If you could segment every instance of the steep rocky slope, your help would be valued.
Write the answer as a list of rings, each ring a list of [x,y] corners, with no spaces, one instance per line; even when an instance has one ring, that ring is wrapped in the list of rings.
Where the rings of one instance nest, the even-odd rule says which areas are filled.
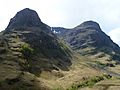
[[[0,37],[0,89],[4,89],[8,90],[8,88],[10,88],[9,90],[16,90],[20,89],[25,90],[27,89],[32,90],[43,90],[48,87],[43,85],[42,87],[42,84],[37,77],[38,76],[40,75],[42,71],[46,71],[57,70],[57,71],[62,70],[69,70],[69,66],[71,65],[71,58],[72,54],[68,47],[61,41],[50,31],[50,27],[47,25],[41,22],[40,18],[39,18],[37,13],[33,10],[27,8],[25,9],[24,9],[19,12],[11,19],[9,24],[5,31],[1,32]]]
[[[81,54],[86,55],[90,54],[92,55],[96,54],[100,52],[110,55],[112,59],[119,60],[120,54],[120,47],[111,40],[111,38],[102,31],[98,23],[93,21],[88,21],[84,22],[76,27],[70,30],[66,29],[61,29],[61,31],[60,30],[59,28],[59,32],[60,32],[64,31],[66,33],[57,33],[59,37],[65,40],[73,49]],[[53,30],[57,30],[56,28]]]

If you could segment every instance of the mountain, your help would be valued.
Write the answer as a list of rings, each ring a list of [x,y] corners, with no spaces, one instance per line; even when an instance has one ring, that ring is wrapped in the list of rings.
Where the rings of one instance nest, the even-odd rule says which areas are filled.
[[[16,27],[16,28],[22,26],[36,27],[40,27],[42,23],[36,11],[32,10],[28,8],[26,8],[18,12],[17,13],[10,21],[9,25],[8,25],[7,29],[12,29]]]
[[[98,23],[93,21],[87,21],[85,22],[84,22],[76,27],[70,30],[66,29],[62,30],[64,29],[58,30],[61,32],[65,31],[64,32],[66,33],[58,33],[58,36],[66,41],[73,49],[74,50],[82,54],[86,54],[86,55],[90,54],[92,55],[96,54],[100,52],[102,52],[109,55],[114,59],[118,59],[119,61],[120,53],[120,47],[115,43],[111,40],[111,38],[102,31]]]
[[[23,27],[38,27],[42,29],[44,29],[44,32],[46,29],[49,33],[50,29],[49,31],[50,27],[42,22],[37,13],[37,12],[28,8],[26,8],[18,12],[17,13],[10,21],[6,29],[6,31],[12,30],[16,28]]]
[[[72,61],[72,65],[74,69],[70,70],[73,71],[70,75],[66,75],[69,77],[69,80],[65,78],[64,82],[73,82],[73,83],[69,88],[65,89],[59,89],[62,90],[114,90],[118,89],[119,90],[119,86],[116,86],[119,84],[120,80],[120,79],[118,79],[120,76],[119,72],[120,62],[120,48],[117,44],[112,41],[110,37],[101,30],[100,26],[97,22],[93,21],[86,21],[72,29],[68,29],[61,27],[53,27],[52,30],[59,38],[65,41],[67,45],[71,47],[75,56],[77,56],[77,58],[75,57]],[[106,75],[105,76],[110,77],[112,77],[111,80],[105,79],[105,77],[103,77],[105,73]],[[80,69],[80,71],[84,70],[84,72],[79,72]],[[86,77],[85,79],[86,75],[88,75],[87,80]],[[101,71],[103,76],[101,77]],[[88,76],[92,75],[92,78]],[[82,79],[80,79],[79,75],[80,77],[81,75]],[[86,70],[89,68],[91,70]],[[97,71],[98,73],[94,73]],[[99,79],[96,78],[100,77]],[[66,84],[69,85],[69,84],[70,83]],[[62,85],[63,87],[65,86],[63,85]],[[114,77],[115,79],[112,78]],[[72,80],[71,78],[72,76]],[[57,32],[59,33],[56,33]],[[81,66],[82,65],[84,66]],[[94,75],[95,74],[95,77]],[[82,76],[83,74],[83,77]]]
[[[8,25],[4,31],[0,32],[0,90],[80,90],[111,90],[111,88],[115,90],[119,89],[120,83],[119,85],[120,79],[119,80],[120,75],[119,73],[120,63],[119,59],[120,57],[120,50],[119,46],[112,41],[109,36],[104,33],[101,29],[98,23],[93,21],[88,21],[84,22],[76,27],[71,29],[67,29],[62,27],[51,27],[41,21],[36,11],[32,10],[28,8],[25,8],[17,13],[10,21]]]
[[[0,37],[0,84],[0,90],[16,90],[20,89],[25,90],[27,89],[32,90],[45,90],[47,87],[43,85],[42,87],[42,82],[36,77],[39,76],[42,71],[46,71],[50,72],[53,70],[57,70],[57,71],[61,70],[65,71],[69,70],[68,68],[71,64],[71,58],[72,54],[69,48],[61,41],[54,35],[50,29],[50,26],[47,25],[42,22],[39,17],[36,11],[27,8],[20,11],[10,20],[9,24],[5,30],[6,31],[1,32]],[[39,86],[35,86],[38,85],[39,83]]]

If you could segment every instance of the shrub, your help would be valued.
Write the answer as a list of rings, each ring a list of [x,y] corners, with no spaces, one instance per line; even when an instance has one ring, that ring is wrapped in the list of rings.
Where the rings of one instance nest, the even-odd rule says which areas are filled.
[[[95,61],[97,65],[101,67],[102,68],[106,67],[107,65],[102,63],[98,61]]]
[[[27,44],[23,44],[25,45],[22,45],[20,50],[24,57],[27,59],[31,58],[34,52],[34,50]]]

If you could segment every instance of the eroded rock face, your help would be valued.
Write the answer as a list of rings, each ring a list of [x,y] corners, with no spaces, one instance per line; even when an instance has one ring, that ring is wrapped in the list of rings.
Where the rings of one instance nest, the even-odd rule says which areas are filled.
[[[8,33],[8,32],[16,30],[20,30],[20,28],[32,28],[32,29],[36,28],[41,29],[46,32],[49,33],[53,34],[51,33],[53,32],[49,29],[51,29],[50,26],[47,25],[42,22],[39,17],[36,11],[32,10],[28,8],[26,8],[18,12],[17,13],[10,21],[7,27],[4,32],[4,33]]]
[[[77,29],[75,30],[80,29],[85,29],[89,28],[98,30],[99,32],[101,30],[99,24],[97,22],[93,21],[86,21],[84,22],[73,29]]]
[[[114,48],[113,46],[115,45],[111,39],[110,38],[110,37],[105,34],[101,29],[98,23],[92,21],[88,21],[86,22],[85,22],[76,27],[71,30],[71,32],[69,32],[68,36],[72,38],[70,39],[66,39],[67,41],[68,42],[72,45],[77,48],[81,48],[89,46],[98,47],[108,46],[112,48]],[[75,38],[74,40],[72,39]],[[116,46],[117,48],[117,45]]]
[[[25,26],[32,27],[40,27],[40,26],[42,23],[37,13],[35,13],[37,12],[28,8],[26,8],[18,12],[17,13],[10,21],[9,25],[8,25],[7,29],[11,29],[16,28],[22,26],[27,27]]]
[[[64,31],[65,33],[57,33],[59,37],[64,39],[74,50],[80,51],[87,48],[87,49],[94,48],[94,50],[90,50],[95,53],[98,52],[104,52],[111,55],[112,57],[113,53],[112,55],[113,51],[114,53],[118,53],[119,55],[120,51],[120,47],[111,40],[111,38],[102,31],[98,23],[93,21],[88,21],[84,22],[76,27],[70,30],[66,29],[66,31],[64,28]],[[87,52],[85,52],[87,55],[88,50]],[[62,32],[62,28],[61,31]],[[91,54],[93,54],[92,52]]]

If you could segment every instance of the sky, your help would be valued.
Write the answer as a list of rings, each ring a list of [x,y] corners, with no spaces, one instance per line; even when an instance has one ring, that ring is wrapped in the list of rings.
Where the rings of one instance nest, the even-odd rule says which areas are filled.
[[[120,6],[120,0],[0,0],[0,13],[1,11],[0,18],[0,31],[4,30],[7,26],[11,18],[19,11],[25,8],[29,8],[35,10],[39,14],[40,18],[42,21],[50,26],[70,28],[72,28],[80,24],[85,21],[92,20],[97,22],[100,24],[101,28],[105,33],[111,37],[113,41],[120,45]]]

